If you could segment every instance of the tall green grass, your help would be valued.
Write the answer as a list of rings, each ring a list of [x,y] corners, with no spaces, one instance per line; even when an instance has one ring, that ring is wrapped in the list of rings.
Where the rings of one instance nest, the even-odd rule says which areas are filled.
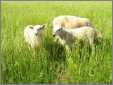
[[[2,58],[1,83],[112,83],[112,52],[111,54],[112,46],[112,41],[111,37],[112,33],[112,10],[111,12],[112,7],[111,2],[96,2],[92,1],[94,2],[38,2],[32,3],[34,2],[28,3],[23,2],[15,3],[2,3],[2,24],[1,35],[2,43],[1,41]],[[103,33],[103,39],[100,43],[96,44],[95,50],[93,55],[92,56],[91,52],[90,48],[86,45],[83,46],[79,44],[73,47],[71,53],[68,54],[63,47],[53,42],[52,31],[52,21],[54,17],[58,16],[61,15],[73,15],[77,16],[86,17],[90,19],[92,23],[93,27],[94,27]],[[28,45],[25,42],[23,36],[23,31],[25,26],[31,24],[47,24],[47,29],[45,30],[44,41],[42,47],[41,47],[35,51],[32,49],[28,49]]]

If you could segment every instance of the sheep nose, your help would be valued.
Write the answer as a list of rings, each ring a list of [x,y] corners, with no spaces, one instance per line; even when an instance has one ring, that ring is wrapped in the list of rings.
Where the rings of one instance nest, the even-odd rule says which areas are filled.
[[[38,34],[39,33],[35,33],[36,37]]]
[[[55,34],[53,34],[53,37],[55,37]]]

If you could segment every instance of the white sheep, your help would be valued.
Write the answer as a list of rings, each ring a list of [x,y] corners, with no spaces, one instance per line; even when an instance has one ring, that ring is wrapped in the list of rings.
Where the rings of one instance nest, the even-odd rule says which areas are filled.
[[[45,25],[38,25],[32,26],[34,25],[29,25],[25,27],[24,34],[25,41],[33,48],[36,48],[40,46],[42,39],[43,36],[42,36],[44,29]]]
[[[61,28],[68,28],[70,29],[75,28],[73,29],[78,28],[84,26],[91,26],[90,20],[88,18],[84,18],[76,16],[66,15],[62,16],[59,16],[54,18],[53,21],[53,36],[56,31],[57,30]]]
[[[61,28],[55,32],[55,36],[54,37],[56,38],[54,38],[56,42],[58,42],[63,45],[72,45],[76,40],[80,40],[87,41],[89,42],[90,46],[94,45],[94,41],[100,38],[101,40],[102,36],[101,33],[97,31],[97,30],[93,28],[88,26],[83,26],[85,27],[81,27],[77,29],[71,29],[65,28]]]

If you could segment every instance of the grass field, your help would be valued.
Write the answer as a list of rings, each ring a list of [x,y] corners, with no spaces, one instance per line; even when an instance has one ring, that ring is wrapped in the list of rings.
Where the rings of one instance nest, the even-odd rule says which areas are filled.
[[[112,6],[111,1],[107,2],[103,1],[104,2],[98,2],[94,1],[90,2],[84,1],[86,2],[65,2],[60,2],[26,2],[18,2],[20,3],[6,2],[2,3],[2,22],[1,37],[2,43],[1,41],[2,58],[1,83],[102,83],[112,83],[112,52],[111,54],[112,48]],[[53,42],[52,31],[52,21],[55,16],[59,16],[60,15],[73,15],[77,16],[86,17],[90,19],[94,27],[96,28],[103,33],[103,40],[99,43],[96,46],[95,54],[91,55],[90,48],[89,49],[87,45],[83,46],[79,45],[79,44],[72,48],[72,52],[69,54],[65,52],[64,48],[60,46]],[[30,24],[47,24],[47,29],[45,30],[44,41],[43,45],[40,49],[36,49],[38,50],[34,56],[34,50],[30,49],[29,51],[28,46],[25,42],[23,36],[23,31],[25,26]]]

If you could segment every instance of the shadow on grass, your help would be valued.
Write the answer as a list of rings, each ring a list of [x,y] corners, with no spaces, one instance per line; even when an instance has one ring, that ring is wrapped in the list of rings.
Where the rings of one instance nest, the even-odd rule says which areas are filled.
[[[53,40],[48,40],[47,43],[49,43],[45,45],[45,48],[46,50],[49,54],[48,58],[53,61],[60,61],[58,62],[62,61],[61,62],[65,61],[66,55],[66,53],[64,47],[60,45],[59,44],[52,41]]]

